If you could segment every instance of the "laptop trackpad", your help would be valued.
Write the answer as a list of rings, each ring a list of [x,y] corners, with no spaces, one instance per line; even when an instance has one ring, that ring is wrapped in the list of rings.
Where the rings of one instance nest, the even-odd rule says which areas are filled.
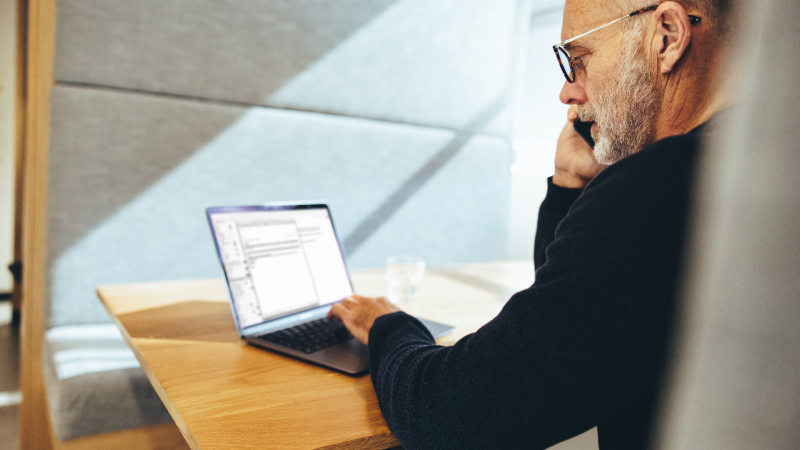
[[[314,353],[310,356],[314,360],[326,365],[351,374],[357,374],[365,372],[369,369],[369,358],[368,347],[354,338],[349,340]]]
[[[455,328],[454,326],[448,325],[433,321],[420,318],[416,318],[425,325],[428,330],[435,339],[438,339],[452,332]]]
[[[365,373],[369,368],[369,358],[368,347],[354,338],[329,348],[321,350],[310,355],[312,359],[326,365],[351,374],[358,374]],[[433,336],[437,339],[453,331],[455,327],[425,319],[418,319],[423,323]]]

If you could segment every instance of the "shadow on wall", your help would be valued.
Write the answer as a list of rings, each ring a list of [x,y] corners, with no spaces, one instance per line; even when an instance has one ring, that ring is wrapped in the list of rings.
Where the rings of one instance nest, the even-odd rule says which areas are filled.
[[[58,5],[55,74],[58,81],[104,86],[112,86],[144,91],[252,104],[260,104],[367,24],[401,0],[338,0],[334,3],[324,0],[301,0],[258,2],[230,0],[217,1],[203,0],[143,0],[132,2],[121,0],[61,0]]]
[[[124,0],[63,0],[59,2],[55,75],[58,82],[94,86],[107,86],[136,91],[215,100],[247,106],[266,106],[305,110],[454,129],[465,127],[486,106],[506,90],[519,20],[517,14],[530,0],[499,0],[489,3],[479,0],[336,0],[277,0],[266,2],[183,0],[128,2]]]
[[[346,236],[371,212],[454,137],[452,132],[318,115],[253,108],[211,142],[88,233],[65,249],[53,267],[52,290],[55,294],[56,318],[82,315],[71,299],[90,293],[97,283],[221,276],[203,211],[208,205],[236,203],[250,204],[292,198],[314,198],[323,193],[329,198],[342,235]],[[354,266],[382,265],[387,252],[412,251],[439,263],[483,259],[505,245],[506,207],[503,203],[509,163],[505,140],[481,136],[474,138],[404,206],[353,255]],[[357,151],[365,161],[360,164],[339,164],[352,158]],[[369,189],[364,186],[365,173],[369,173]],[[487,180],[475,186],[474,179]]]
[[[181,1],[146,1],[142,2],[66,0],[59,2],[54,73],[57,83],[140,91],[142,98],[127,96],[121,98],[98,90],[58,91],[53,94],[50,204],[56,205],[56,212],[51,211],[49,227],[57,242],[51,245],[50,256],[56,258],[82,236],[180,164],[242,116],[245,109],[210,103],[171,102],[175,95],[251,103],[253,98],[264,98],[288,82],[398,0],[365,1],[351,0],[351,7],[340,11],[354,14],[336,14],[337,8],[320,8],[319,1],[271,2],[259,12],[248,2],[226,2],[223,7],[212,2],[198,2],[190,8]],[[170,94],[165,99],[153,94]],[[70,208],[57,208],[66,202]]]
[[[342,115],[382,119],[400,115],[398,120],[461,130],[506,90],[512,35],[507,24],[513,22],[515,1],[505,0],[489,8],[476,1],[440,1],[435,8],[422,1],[380,2],[350,0],[332,5],[317,1],[277,1],[260,4],[257,11],[251,3],[225,2],[222,9],[216,2],[199,2],[186,9],[181,1],[162,2],[82,1],[69,0],[59,3],[55,77],[61,86],[88,85],[140,93],[142,98],[121,98],[91,89],[53,96],[52,203],[56,208],[49,224],[57,241],[49,252],[54,257],[230,126],[246,111],[246,105],[221,105],[216,102],[178,103],[172,100],[181,95],[257,105],[277,91],[283,107],[294,108],[292,97],[302,104],[306,86],[322,104],[306,106],[311,110],[328,110],[339,104]],[[506,136],[508,130],[504,123],[491,123],[486,131]],[[424,113],[435,115],[441,123],[419,120]],[[348,163],[364,161],[355,153]],[[490,66],[489,72],[479,70],[482,64]],[[311,76],[317,83],[302,82]],[[138,91],[166,94],[156,96]],[[58,206],[69,202],[69,209]]]

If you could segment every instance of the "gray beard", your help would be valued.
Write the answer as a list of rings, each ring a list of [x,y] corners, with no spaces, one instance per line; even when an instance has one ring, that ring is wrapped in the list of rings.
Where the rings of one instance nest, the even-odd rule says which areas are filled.
[[[600,88],[600,95],[593,106],[579,105],[578,112],[580,121],[597,123],[599,130],[592,135],[595,141],[594,156],[600,164],[610,165],[641,150],[654,141],[655,133],[655,126],[663,94],[656,86],[649,70],[641,48],[641,41],[627,38],[621,50],[619,69],[610,77],[610,81]]]

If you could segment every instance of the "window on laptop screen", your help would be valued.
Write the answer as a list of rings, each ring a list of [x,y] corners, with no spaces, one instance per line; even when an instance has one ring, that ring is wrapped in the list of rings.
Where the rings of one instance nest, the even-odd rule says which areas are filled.
[[[353,293],[344,260],[327,208],[316,207],[307,209],[256,210],[229,212],[215,212],[210,215],[219,251],[229,284],[240,327],[243,328],[293,313],[336,302]]]

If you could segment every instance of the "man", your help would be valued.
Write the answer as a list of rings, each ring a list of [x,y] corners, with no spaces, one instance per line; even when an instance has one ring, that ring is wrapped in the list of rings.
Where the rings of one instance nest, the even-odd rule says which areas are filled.
[[[693,166],[702,135],[709,135],[707,122],[729,104],[728,96],[720,83],[729,28],[730,9],[725,0],[640,1],[636,0],[566,0],[561,45],[557,46],[566,79],[560,99],[571,106],[567,123],[558,142],[555,174],[548,182],[548,194],[541,207],[535,247],[536,281],[532,287],[513,296],[495,319],[451,347],[438,347],[421,324],[384,300],[355,296],[333,306],[330,316],[341,319],[356,338],[370,345],[372,380],[386,421],[406,448],[520,448],[543,449],[597,426],[601,450],[645,448],[667,349],[679,273]],[[594,123],[591,130],[596,143],[594,151],[572,129],[575,118]]]

